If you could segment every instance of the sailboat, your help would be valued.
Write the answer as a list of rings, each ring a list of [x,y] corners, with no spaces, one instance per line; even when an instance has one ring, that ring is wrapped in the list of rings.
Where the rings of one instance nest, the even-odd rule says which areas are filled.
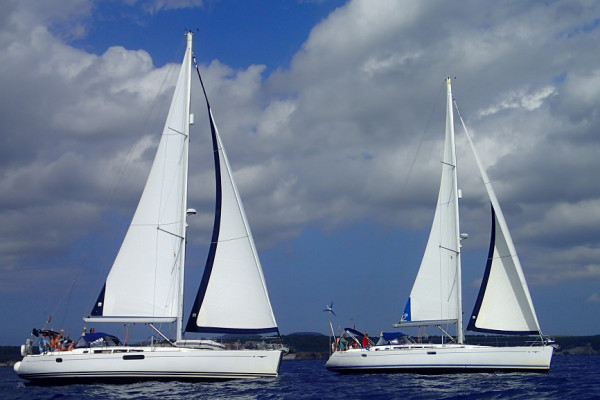
[[[399,332],[382,333],[379,341],[368,346],[333,352],[326,364],[327,369],[341,373],[382,372],[445,373],[486,372],[549,372],[553,350],[552,341],[543,337],[520,263],[505,220],[490,181],[480,160],[462,117],[456,110],[467,137],[491,204],[492,223],[490,247],[480,290],[467,326],[469,331],[498,334],[539,336],[536,340],[513,346],[491,346],[466,343],[463,331],[461,280],[461,241],[469,235],[459,233],[459,201],[462,193],[458,190],[455,146],[453,101],[450,78],[446,78],[447,96],[445,138],[442,160],[442,173],[437,205],[430,233],[419,270],[400,320],[394,327],[401,328],[435,326],[442,332],[440,343],[424,343]],[[359,332],[347,328],[348,340],[358,341]],[[448,333],[451,327],[455,327],[455,336]]]
[[[192,62],[196,68],[206,102],[212,140],[216,181],[216,200],[214,224],[211,243],[203,276],[184,332],[203,332],[213,334],[279,334],[256,249],[229,163],[218,132],[200,73],[192,52],[192,32],[187,32],[186,49],[165,125],[151,170],[136,210],[117,256],[89,316],[83,319],[87,323],[146,324],[162,337],[160,342],[137,346],[121,345],[116,337],[96,332],[84,334],[71,351],[42,351],[35,355],[31,348],[36,344],[31,338],[22,348],[23,359],[13,367],[21,378],[35,382],[162,380],[210,380],[277,376],[284,348],[275,346],[261,346],[265,349],[230,349],[213,339],[183,339],[183,297],[187,218],[196,211],[187,207],[189,131],[194,118],[190,110]],[[157,328],[158,324],[176,325],[176,339],[170,339]]]

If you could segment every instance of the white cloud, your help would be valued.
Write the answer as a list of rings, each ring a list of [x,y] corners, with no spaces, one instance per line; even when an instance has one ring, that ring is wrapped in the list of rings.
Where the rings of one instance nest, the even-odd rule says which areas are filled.
[[[517,91],[505,94],[503,99],[502,99],[496,104],[484,110],[480,111],[479,116],[484,117],[491,115],[506,109],[515,108],[522,108],[528,111],[532,111],[540,107],[548,98],[556,93],[556,89],[550,85],[539,89],[532,93],[524,89],[518,90]]]
[[[264,64],[236,69],[215,61],[201,68],[209,96],[259,245],[268,246],[296,236],[311,224],[333,227],[370,218],[397,228],[426,228],[432,219],[431,203],[435,201],[443,117],[443,97],[437,97],[445,75],[455,76],[455,94],[504,207],[522,253],[539,251],[540,257],[526,257],[540,282],[552,274],[552,280],[597,278],[597,267],[592,258],[600,232],[596,214],[600,193],[593,172],[600,149],[597,112],[600,56],[588,48],[599,35],[594,30],[569,37],[563,33],[586,22],[584,16],[597,14],[597,5],[519,3],[484,5],[474,1],[458,6],[444,2],[385,1],[352,1],[315,26],[288,68],[267,75]],[[3,191],[1,215],[11,224],[1,231],[4,253],[15,259],[19,249],[34,247],[20,241],[42,242],[56,251],[64,251],[76,235],[48,238],[36,226],[66,228],[65,210],[77,203],[78,230],[91,223],[115,180],[123,179],[125,187],[116,191],[113,207],[124,209],[140,190],[133,182],[146,174],[153,148],[151,136],[160,130],[171,83],[162,82],[171,65],[156,69],[148,52],[115,46],[98,56],[75,48],[50,28],[65,21],[85,25],[93,2],[52,2],[47,8],[34,2],[10,2],[0,28],[0,81],[8,98],[0,112],[4,132],[0,139],[0,187]],[[209,151],[203,152],[208,139],[199,137],[192,140],[193,168],[200,173],[190,179],[191,204],[210,204],[211,177]],[[481,201],[475,185],[479,179],[465,168],[460,170],[465,192],[465,228],[480,221],[482,213],[468,210]],[[178,7],[202,7],[201,1],[171,3],[151,2],[153,12]],[[589,239],[584,245],[560,241],[561,236],[581,236],[583,230]],[[131,163],[134,173],[121,178],[121,163]],[[211,219],[201,214],[195,223],[209,228]],[[205,111],[198,107],[196,125],[202,125]],[[568,262],[570,272],[561,272],[559,260]],[[84,34],[86,29],[71,32],[70,37]]]
[[[202,7],[206,2],[206,0],[154,0],[150,1],[142,2],[142,7],[147,13],[154,14],[161,11],[166,10],[186,9],[198,7]],[[128,0],[133,4],[138,2],[137,0]]]
[[[598,293],[594,293],[585,301],[588,303],[600,303],[600,296]]]

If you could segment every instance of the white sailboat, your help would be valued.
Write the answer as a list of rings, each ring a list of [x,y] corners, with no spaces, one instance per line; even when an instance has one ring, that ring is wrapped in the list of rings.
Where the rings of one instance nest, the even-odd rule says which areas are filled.
[[[448,77],[445,140],[442,163],[442,175],[437,205],[432,227],[421,264],[400,322],[393,326],[398,328],[436,326],[442,331],[442,343],[418,343],[401,333],[383,339],[377,344],[368,347],[333,352],[326,365],[327,369],[341,373],[382,372],[446,373],[514,371],[548,372],[554,348],[543,337],[519,260],[499,204],[464,123],[458,114],[474,155],[490,201],[492,210],[492,226],[490,247],[482,285],[467,327],[471,331],[499,334],[528,335],[539,335],[539,339],[531,345],[497,347],[467,344],[463,335],[461,285],[461,239],[466,238],[459,230],[459,206],[460,192],[457,185],[456,154],[455,150],[453,102],[450,79]],[[456,333],[454,338],[446,330],[450,326],[456,326]],[[355,336],[356,331],[348,330],[348,335]]]
[[[165,339],[161,345],[133,346],[118,345],[116,338],[98,333],[85,335],[75,348],[69,351],[45,351],[33,355],[31,341],[22,347],[23,359],[13,367],[20,377],[32,381],[57,382],[93,380],[98,381],[157,379],[190,380],[265,377],[277,376],[283,349],[245,350],[229,350],[213,340],[183,340],[183,291],[187,216],[196,212],[187,206],[189,128],[193,120],[190,110],[192,63],[192,34],[187,32],[187,46],[168,115],[155,158],[139,203],[121,247],[90,315],[83,321],[147,324]],[[216,211],[211,244],[205,270],[185,331],[190,332],[254,334],[279,333],[268,295],[260,263],[246,217],[200,76],[198,72],[206,101],[211,130],[216,176]],[[169,340],[152,324],[176,323],[176,341]]]

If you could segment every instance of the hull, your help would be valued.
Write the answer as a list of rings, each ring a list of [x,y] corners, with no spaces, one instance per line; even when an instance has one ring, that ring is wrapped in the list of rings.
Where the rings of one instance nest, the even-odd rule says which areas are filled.
[[[548,373],[553,352],[553,347],[549,346],[496,347],[449,344],[443,345],[435,345],[376,346],[366,349],[353,349],[333,353],[326,364],[326,369],[340,373],[411,373],[432,374],[455,373],[495,372],[533,372]]]
[[[70,382],[119,382],[149,380],[216,380],[263,377],[277,377],[283,351],[277,350],[211,350],[164,347],[115,347],[98,349],[76,349],[69,351],[26,356],[14,366],[15,371],[21,378],[35,382],[47,384],[58,384]]]

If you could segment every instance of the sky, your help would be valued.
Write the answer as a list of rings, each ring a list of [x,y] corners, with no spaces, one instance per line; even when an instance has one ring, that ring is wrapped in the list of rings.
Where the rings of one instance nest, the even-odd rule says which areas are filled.
[[[185,30],[194,30],[194,49],[258,250],[273,309],[281,333],[329,331],[327,303],[334,302],[334,327],[352,326],[372,332],[390,329],[400,318],[418,268],[433,217],[441,169],[439,163],[444,132],[444,77],[453,77],[453,93],[493,184],[518,252],[544,335],[600,335],[600,184],[596,176],[600,155],[600,3],[593,1],[448,1],[284,0],[275,2],[222,0],[66,0],[4,0],[0,5],[0,319],[0,345],[18,345],[52,316],[48,327],[79,333],[105,280],[143,188],[164,121],[173,87],[164,81],[182,59]],[[457,127],[458,174],[461,191],[461,231],[471,235],[462,248],[464,313],[470,315],[484,268],[490,229],[489,206],[464,135]],[[208,125],[191,141],[189,203],[199,214],[189,221],[185,306],[191,305],[205,261],[212,228],[214,194]],[[112,330],[121,337],[122,326]]]

